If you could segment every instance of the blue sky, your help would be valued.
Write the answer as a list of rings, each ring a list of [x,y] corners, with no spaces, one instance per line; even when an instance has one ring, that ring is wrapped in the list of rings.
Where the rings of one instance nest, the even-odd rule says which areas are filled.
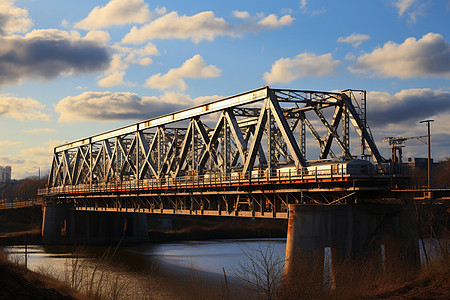
[[[449,157],[450,135],[450,1],[444,0],[304,1],[166,1],[114,0],[108,1],[0,0],[0,139],[0,165],[12,165],[14,179],[36,174],[39,167],[44,174],[49,168],[54,146],[220,97],[236,94],[267,85],[277,88],[320,90],[364,89],[368,91],[368,120],[382,154],[389,158],[389,148],[380,140],[386,136],[417,136],[426,134],[426,127],[417,121],[432,118],[432,152],[435,160]],[[419,141],[407,141],[405,157],[426,157],[426,146]]]

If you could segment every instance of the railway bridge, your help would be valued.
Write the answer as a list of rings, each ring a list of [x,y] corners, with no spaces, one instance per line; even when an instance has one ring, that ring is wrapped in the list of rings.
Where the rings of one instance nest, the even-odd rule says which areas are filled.
[[[146,237],[145,214],[221,216],[289,219],[288,247],[292,253],[299,249],[314,251],[326,245],[340,245],[343,255],[359,252],[376,231],[390,219],[404,219],[407,214],[392,203],[391,187],[400,176],[391,172],[395,167],[380,155],[367,122],[366,105],[366,92],[362,90],[346,90],[335,92],[261,88],[214,101],[55,147],[47,187],[38,192],[46,201],[42,236],[50,241],[98,238],[114,231],[119,232],[125,221],[135,237]],[[398,236],[409,238],[415,234],[398,227]],[[389,220],[393,225],[400,222]]]

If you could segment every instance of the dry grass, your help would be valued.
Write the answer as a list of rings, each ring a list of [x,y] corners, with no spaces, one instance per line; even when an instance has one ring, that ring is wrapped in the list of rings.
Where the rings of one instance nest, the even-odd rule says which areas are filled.
[[[114,255],[109,248],[102,255],[102,256],[94,260],[89,260],[85,259],[87,251],[84,247],[75,247],[70,258],[67,259],[66,264],[66,268],[63,281],[69,283],[70,287],[94,299],[121,299],[125,288],[125,283],[120,280],[120,274],[110,267],[112,259]]]
[[[321,255],[313,256],[305,256],[297,255],[291,274],[287,274],[284,280],[283,285],[278,292],[278,299],[398,299],[402,298],[413,299],[450,299],[450,246],[448,234],[435,241],[440,244],[434,247],[438,252],[428,263],[420,269],[409,263],[407,259],[408,253],[397,253],[396,258],[383,265],[377,256],[354,260],[347,259],[338,263],[333,263],[333,270],[330,282],[323,282],[323,259]]]
[[[76,291],[66,284],[48,276],[43,276],[42,274],[30,271],[23,266],[10,262],[6,254],[2,251],[0,251],[0,299],[82,299],[92,299]]]
[[[314,255],[298,253],[292,260],[290,264],[291,271],[283,277],[282,285],[278,291],[277,296],[278,299],[320,299],[325,295],[324,280],[323,255],[319,254]]]

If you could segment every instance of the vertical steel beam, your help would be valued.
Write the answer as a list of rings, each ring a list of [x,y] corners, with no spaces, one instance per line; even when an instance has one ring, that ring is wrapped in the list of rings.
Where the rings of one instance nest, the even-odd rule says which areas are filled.
[[[275,97],[271,95],[270,98],[270,108],[277,123],[282,135],[293,158],[297,168],[306,166],[306,161],[301,153],[299,148],[284,116],[281,108],[278,102]]]
[[[188,127],[186,134],[183,141],[180,153],[177,160],[178,165],[177,165],[176,169],[173,174],[173,177],[177,177],[179,174],[183,166],[186,162],[187,158],[187,154],[189,150],[189,146],[190,146],[193,133],[193,121],[191,120]]]
[[[254,164],[257,152],[261,146],[260,142],[263,134],[263,130],[267,120],[267,112],[266,108],[269,102],[269,98],[266,98],[260,112],[255,131],[249,150],[247,157],[245,161],[243,170],[242,172],[245,177],[252,171]]]
[[[247,148],[247,143],[242,134],[241,129],[240,129],[232,109],[228,109],[225,113],[228,123],[230,126],[230,130],[234,137],[236,144],[237,149],[241,155],[242,161],[245,161],[246,152]]]
[[[347,95],[343,94],[342,95],[343,102],[349,112],[350,119],[360,137],[365,141],[374,161],[377,163],[385,162],[383,158],[379,152],[372,138],[363,123],[359,117],[357,112],[353,105],[352,106],[351,100]]]
[[[229,172],[230,168],[229,162],[230,164],[229,153],[230,149],[229,148],[229,138],[228,123],[225,115],[221,116],[225,119],[223,121],[224,125],[223,128],[222,149],[223,168],[222,171],[226,177]]]
[[[303,157],[306,159],[306,135],[305,126],[305,122],[303,118],[301,118],[300,121],[300,125],[299,129],[300,133],[300,138],[299,142],[300,146],[300,151]]]
[[[342,130],[342,135],[344,147],[347,149],[350,149],[350,143],[349,124],[349,112],[347,108],[345,106],[343,111]],[[342,153],[345,158],[345,156],[345,152],[343,151]],[[348,160],[349,158],[350,157],[346,157]]]
[[[268,157],[267,165],[267,171],[270,177],[272,174],[272,167],[274,164],[275,156],[274,152],[275,148],[274,143],[274,133],[272,129],[273,123],[273,119],[272,114],[270,110],[270,101],[267,106],[263,108],[267,111],[266,131],[267,141],[267,159]]]
[[[336,105],[331,124],[329,124],[323,116],[323,114],[316,111],[323,123],[328,130],[328,134],[325,139],[323,147],[321,153],[319,157],[321,159],[326,159],[330,151],[332,141],[335,139],[338,144],[341,148],[343,152],[345,157],[347,158],[351,157],[350,149],[348,149],[345,145],[340,139],[337,133],[337,129],[340,122],[343,110],[342,106]]]

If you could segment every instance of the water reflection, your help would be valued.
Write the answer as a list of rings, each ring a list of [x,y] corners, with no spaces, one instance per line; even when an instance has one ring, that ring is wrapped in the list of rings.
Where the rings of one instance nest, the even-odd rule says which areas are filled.
[[[270,245],[280,257],[284,257],[285,249],[285,239],[260,240],[256,239],[247,239],[243,240],[228,240],[185,242],[162,244],[149,244],[134,246],[126,246],[116,249],[112,247],[102,247],[34,246],[28,246],[28,268],[32,270],[45,273],[71,284],[84,276],[86,282],[78,284],[86,290],[98,290],[99,280],[105,281],[103,289],[110,293],[112,289],[120,289],[120,298],[131,299],[189,299],[196,294],[213,299],[220,299],[225,293],[223,268],[225,270],[233,298],[246,298],[245,291],[238,289],[239,284],[235,276],[241,263],[245,263],[246,258],[243,252],[262,246]],[[24,261],[24,246],[13,246],[6,249],[10,254],[10,259],[14,261]]]

